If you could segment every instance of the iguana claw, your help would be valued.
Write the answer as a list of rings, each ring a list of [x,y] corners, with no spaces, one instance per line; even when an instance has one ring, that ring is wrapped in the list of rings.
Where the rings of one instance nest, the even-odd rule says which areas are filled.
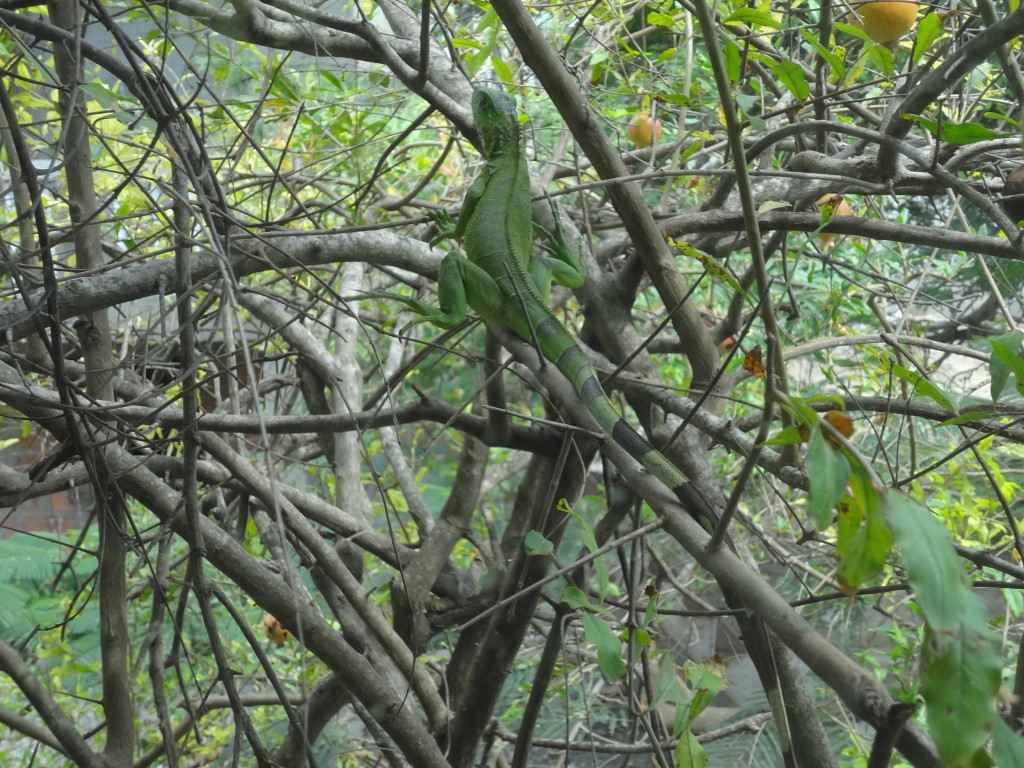
[[[430,216],[439,230],[439,234],[430,241],[431,248],[435,246],[443,240],[455,237],[456,224],[447,210],[430,211]]]

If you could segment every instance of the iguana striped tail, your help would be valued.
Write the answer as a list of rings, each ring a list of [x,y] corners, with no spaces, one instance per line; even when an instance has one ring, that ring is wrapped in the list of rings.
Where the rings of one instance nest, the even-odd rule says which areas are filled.
[[[691,483],[680,470],[642,436],[618,413],[602,386],[596,370],[582,348],[555,317],[543,306],[543,316],[536,319],[535,331],[543,353],[572,383],[581,401],[603,430],[608,435],[651,474],[672,490],[684,508],[711,534],[720,518],[718,509],[708,496]],[[749,614],[741,600],[730,591],[723,589],[723,595],[729,607],[739,612],[737,619],[777,724],[781,749],[787,768],[796,768],[797,764],[793,753],[788,719],[779,685],[778,671],[769,633],[761,620]]]
[[[543,306],[543,316],[534,327],[543,354],[569,379],[583,404],[606,433],[650,473],[670,489],[677,497],[682,505],[707,529],[718,517],[717,510],[709,498],[689,481],[681,471],[632,427],[626,419],[619,415],[602,386],[597,373],[585,352],[556,318]]]

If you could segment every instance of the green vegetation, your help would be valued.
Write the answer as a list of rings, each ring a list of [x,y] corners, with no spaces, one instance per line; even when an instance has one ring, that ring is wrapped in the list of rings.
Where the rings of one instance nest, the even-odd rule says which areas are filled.
[[[0,5],[0,201],[7,226],[0,230],[0,506],[7,510],[0,546],[0,764],[7,766],[536,766],[560,761],[669,766],[1024,766],[1020,501],[1024,472],[1023,268],[1020,38],[1024,17],[1015,5],[921,6],[912,29],[913,3],[811,4],[603,3],[523,6],[517,1],[355,6],[174,0],[166,5],[54,1],[44,6]],[[438,306],[438,274],[445,252],[485,258],[467,237],[431,246],[481,173],[482,141],[469,104],[475,84],[514,96],[530,183],[485,240],[520,233],[515,256],[526,261],[562,242],[586,274],[540,297],[586,352],[612,402],[600,412],[605,430],[621,415],[680,470],[646,471],[596,429],[579,396],[590,366],[545,364],[569,341],[530,331],[547,311],[499,310],[524,321],[516,336],[470,313],[436,329],[408,309]],[[686,475],[720,510],[714,545],[659,481]],[[770,659],[790,722],[775,722],[776,689],[751,672]]]

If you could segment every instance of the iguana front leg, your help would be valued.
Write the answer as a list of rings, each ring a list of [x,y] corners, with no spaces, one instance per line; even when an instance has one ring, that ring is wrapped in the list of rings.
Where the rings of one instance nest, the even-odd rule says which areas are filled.
[[[457,225],[447,210],[442,209],[430,212],[430,216],[439,230],[439,234],[428,242],[432,248],[444,240],[449,239],[454,239],[456,236]]]
[[[478,201],[483,194],[489,174],[485,170],[473,183],[468,190],[462,206],[458,215],[457,221],[452,219],[450,214],[445,210],[435,211],[430,214],[439,230],[439,234],[429,242],[432,247],[446,239],[461,239]]]
[[[505,302],[498,285],[485,271],[460,254],[453,252],[447,254],[441,263],[438,280],[438,307],[421,300],[388,292],[373,292],[354,297],[359,300],[377,298],[393,300],[401,303],[421,316],[402,327],[403,334],[416,325],[427,322],[446,329],[457,327],[464,321],[470,304],[479,311],[480,307],[496,308],[505,306]],[[480,312],[489,319],[493,319],[493,311]]]

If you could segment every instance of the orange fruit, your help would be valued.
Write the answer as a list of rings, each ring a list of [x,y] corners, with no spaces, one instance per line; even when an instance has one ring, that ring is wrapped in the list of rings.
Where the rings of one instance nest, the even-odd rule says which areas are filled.
[[[663,129],[661,121],[649,115],[639,115],[633,115],[628,124],[626,130],[627,135],[637,148],[645,148],[649,146],[661,137]]]
[[[269,640],[278,646],[282,645],[289,640],[292,636],[291,632],[284,628],[274,616],[268,613],[264,613],[263,619],[264,631]]]
[[[833,207],[832,216],[849,216],[853,215],[852,209],[843,196],[839,195],[827,194],[816,200],[816,206],[820,210],[826,206]],[[832,233],[824,232],[819,232],[819,239],[822,250],[829,250],[833,245],[836,235]]]
[[[876,43],[882,44],[893,43],[910,30],[915,24],[919,6],[917,0],[868,0],[852,3],[853,14],[850,23],[861,29]]]

